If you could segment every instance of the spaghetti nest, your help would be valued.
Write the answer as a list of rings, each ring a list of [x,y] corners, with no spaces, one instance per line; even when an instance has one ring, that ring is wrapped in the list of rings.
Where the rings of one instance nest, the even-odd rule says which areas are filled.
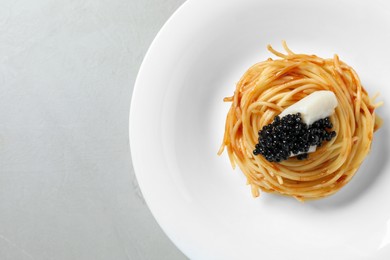
[[[226,147],[233,168],[238,165],[247,178],[247,182],[251,187],[252,194],[255,198],[260,195],[260,191],[278,193],[283,195],[292,196],[301,201],[325,197],[335,193],[351,180],[370,149],[374,131],[380,127],[382,120],[375,116],[375,110],[381,103],[374,104],[361,84],[358,76],[352,68],[340,60],[336,54],[333,59],[324,59],[314,55],[298,54],[292,52],[283,41],[286,54],[281,53],[268,46],[268,50],[279,58],[267,60],[256,64],[247,70],[238,83],[233,96],[223,100],[232,103],[226,119],[225,131],[222,146],[217,154],[221,154]],[[293,157],[279,163],[268,162],[264,157],[252,154],[258,139],[258,132],[266,125],[272,123],[274,117],[280,114],[284,109],[317,90],[331,90],[336,96],[339,104],[330,118],[337,136],[320,147],[305,160],[300,161]]]

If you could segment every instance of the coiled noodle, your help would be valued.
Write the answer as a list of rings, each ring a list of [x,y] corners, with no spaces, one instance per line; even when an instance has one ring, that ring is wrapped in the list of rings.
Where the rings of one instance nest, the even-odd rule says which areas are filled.
[[[226,119],[224,138],[218,155],[226,148],[233,168],[238,165],[246,177],[254,197],[260,196],[260,191],[278,193],[283,195],[292,196],[301,201],[325,197],[335,193],[351,180],[366,156],[370,150],[374,131],[380,127],[381,119],[375,116],[375,110],[381,103],[374,104],[363,87],[356,72],[336,55],[331,59],[325,59],[312,55],[293,53],[283,41],[283,46],[286,53],[278,52],[268,45],[268,50],[279,58],[257,63],[248,69],[238,83],[233,96],[225,98],[224,101],[232,103]],[[258,140],[258,133],[262,127],[271,123],[275,116],[279,115],[284,109],[313,92],[320,90],[329,90],[334,92],[339,104],[330,118],[337,136],[317,149],[307,160],[300,161],[293,157],[279,163],[271,163],[261,156],[252,153]]]

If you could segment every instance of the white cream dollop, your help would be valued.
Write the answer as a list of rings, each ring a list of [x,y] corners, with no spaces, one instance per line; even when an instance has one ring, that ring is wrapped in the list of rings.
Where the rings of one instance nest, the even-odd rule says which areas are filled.
[[[338,104],[337,99],[335,95],[332,91],[327,91],[316,91],[300,100],[294,104],[285,109],[279,116],[281,118],[289,114],[293,114],[300,113],[302,118],[303,122],[307,124],[308,126],[312,124],[316,121],[320,119],[328,117],[333,114],[334,110]]]
[[[318,120],[324,118],[328,117],[333,114],[335,108],[337,107],[338,103],[337,99],[335,95],[332,91],[316,91],[295,103],[284,110],[279,116],[281,118],[289,114],[293,114],[300,113],[303,122],[309,126]],[[308,154],[316,151],[316,146],[309,146]],[[292,154],[290,157],[295,156],[302,153]]]

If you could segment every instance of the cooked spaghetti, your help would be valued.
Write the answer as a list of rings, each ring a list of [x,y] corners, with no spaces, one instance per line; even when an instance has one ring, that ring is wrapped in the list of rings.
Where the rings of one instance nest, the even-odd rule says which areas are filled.
[[[370,150],[374,132],[380,127],[382,120],[375,115],[375,110],[382,102],[374,104],[374,99],[370,99],[366,91],[363,87],[356,72],[336,55],[331,59],[324,59],[314,55],[298,54],[291,51],[283,41],[286,54],[276,51],[269,45],[268,50],[279,58],[271,59],[255,64],[247,70],[238,83],[233,96],[224,98],[224,102],[232,102],[231,107],[227,115],[223,141],[218,154],[220,155],[226,147],[233,169],[237,164],[247,178],[247,184],[251,186],[252,195],[257,198],[260,194],[260,190],[294,197],[301,201],[321,198],[334,194],[350,181]],[[264,157],[252,154],[258,139],[258,132],[265,126],[269,124],[286,108],[310,94],[319,90],[328,90],[333,92],[337,98],[338,105],[330,118],[337,136],[320,147],[305,160],[298,160],[293,157],[280,162],[269,162]]]

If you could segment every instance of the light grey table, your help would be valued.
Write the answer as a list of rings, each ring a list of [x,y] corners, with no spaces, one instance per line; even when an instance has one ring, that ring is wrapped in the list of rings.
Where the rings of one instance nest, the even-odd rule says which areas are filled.
[[[97,1],[89,0],[35,0],[1,0],[0,5],[0,259],[185,259],[184,255],[174,246],[158,226],[142,198],[131,164],[128,135],[128,119],[131,95],[136,75],[146,50],[162,25],[184,0],[101,0]]]

